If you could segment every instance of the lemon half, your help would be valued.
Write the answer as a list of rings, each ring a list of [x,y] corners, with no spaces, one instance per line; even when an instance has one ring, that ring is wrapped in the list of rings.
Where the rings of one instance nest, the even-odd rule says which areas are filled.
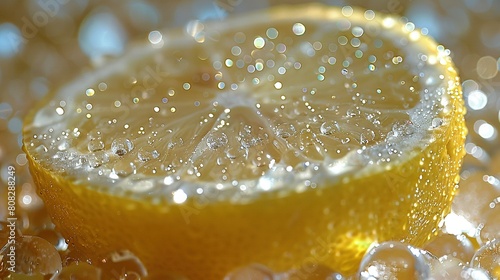
[[[234,267],[260,262],[276,271],[294,269],[314,269],[315,264],[326,265],[341,272],[354,272],[362,255],[373,242],[400,240],[419,246],[433,236],[444,214],[448,212],[457,182],[466,131],[460,83],[448,51],[402,20],[346,7],[342,8],[314,5],[277,7],[215,22],[191,21],[185,29],[161,32],[148,42],[134,47],[125,55],[57,90],[27,117],[24,129],[24,144],[33,176],[55,224],[67,239],[71,251],[81,258],[97,262],[114,250],[129,250],[142,260],[151,279],[220,279]]]

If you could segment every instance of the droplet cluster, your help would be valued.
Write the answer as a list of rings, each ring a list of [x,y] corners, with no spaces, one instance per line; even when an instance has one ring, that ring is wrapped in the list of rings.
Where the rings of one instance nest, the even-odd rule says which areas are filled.
[[[338,26],[321,26],[314,22],[284,21],[271,26],[264,21],[243,32],[198,21],[189,22],[186,27],[186,35],[170,43],[164,39],[173,35],[155,30],[149,34],[146,48],[153,47],[154,60],[142,59],[133,50],[123,58],[128,61],[126,74],[112,69],[122,67],[119,62],[113,62],[95,73],[96,79],[80,84],[74,95],[75,101],[69,102],[64,88],[55,97],[57,101],[38,111],[28,147],[36,152],[36,157],[56,171],[98,182],[110,182],[117,190],[132,189],[138,176],[146,175],[158,179],[149,183],[155,191],[173,194],[177,187],[191,197],[199,186],[182,186],[187,181],[216,182],[226,188],[250,193],[270,186],[257,184],[256,178],[279,174],[276,170],[284,170],[286,178],[303,168],[317,171],[348,155],[365,162],[364,167],[393,161],[406,150],[426,141],[426,128],[439,129],[443,123],[436,108],[438,104],[433,103],[444,78],[434,79],[433,65],[448,60],[449,51],[440,46],[440,56],[427,58],[417,49],[408,51],[408,42],[381,38],[378,30],[393,27],[393,21],[370,22],[370,15],[364,15],[369,24],[363,25],[351,20],[349,11],[344,11]],[[163,185],[164,177],[176,178],[170,186]],[[350,171],[336,165],[334,173],[340,174]],[[271,188],[279,188],[284,182],[271,184]],[[300,188],[308,182],[294,182]]]
[[[119,46],[125,44],[124,27],[117,27],[116,21],[107,30],[117,35],[98,38],[82,28],[80,32],[88,35],[81,40],[74,40],[81,18],[99,22],[111,18],[89,12],[96,11],[112,14],[112,21],[118,19],[120,25],[127,26],[126,34],[149,32],[148,41],[155,47],[162,47],[170,39],[159,31],[151,31],[159,25],[182,24],[194,17],[218,19],[236,11],[248,9],[246,2],[232,1],[228,3],[241,3],[237,8],[218,0],[207,9],[185,9],[195,1],[182,1],[175,10],[168,1],[161,4],[168,6],[164,15],[159,14],[160,4],[133,1],[118,9],[105,2],[93,3],[67,1],[59,6],[60,10],[57,17],[47,17],[48,21],[37,28],[34,37],[12,43],[8,38],[25,39],[20,19],[24,17],[33,23],[33,12],[46,14],[37,3],[4,3],[3,14],[4,23],[0,24],[0,40],[7,43],[0,46],[0,80],[4,86],[0,108],[0,126],[5,134],[0,147],[1,180],[6,183],[5,171],[8,165],[15,164],[18,169],[19,211],[22,215],[23,232],[35,233],[54,244],[59,252],[64,249],[55,244],[66,245],[65,240],[53,230],[47,229],[51,223],[45,213],[43,205],[27,172],[27,158],[20,148],[22,144],[20,136],[23,116],[35,101],[46,95],[53,86],[76,75],[81,69],[74,64],[85,65],[87,55],[74,55],[84,41],[89,47],[96,41],[99,47],[94,55],[93,62],[99,63],[104,53],[115,55],[124,49]],[[498,51],[498,23],[491,19],[499,15],[496,1],[471,0],[454,2],[453,9],[449,9],[449,1],[394,1],[358,4],[377,10],[386,10],[406,16],[423,28],[422,34],[430,34],[453,50],[454,60],[460,69],[468,112],[469,139],[460,189],[461,202],[457,201],[452,214],[446,218],[445,229],[458,235],[461,231],[483,246],[497,234],[498,216],[494,214],[498,203],[495,194],[489,192],[498,189],[498,167],[499,158],[496,153],[498,138]],[[58,145],[40,145],[36,148],[42,154],[55,146],[58,151],[53,157],[55,162],[61,162],[62,173],[66,166],[90,168],[88,154],[104,150],[113,160],[114,154],[110,153],[111,143],[107,139],[79,144],[79,152],[71,151],[73,139],[79,137],[86,138],[88,131],[72,128],[61,133],[60,139],[46,131],[33,135],[33,139],[56,139]],[[451,274],[450,270],[442,270],[443,278],[433,275],[437,279],[449,279],[449,275],[457,275],[456,279],[490,279],[482,269],[467,268],[457,264],[466,263],[469,257],[461,258],[464,251],[469,256],[468,244],[444,239],[446,244],[463,244],[453,248],[454,256],[440,261],[439,269],[457,267],[458,274]],[[67,279],[71,275],[85,279],[101,279],[102,270],[83,261],[73,263],[64,260],[61,279]],[[75,110],[87,118],[93,116],[85,104],[78,108],[67,108],[69,100],[60,100],[53,109],[56,115],[67,116]],[[137,161],[146,162],[163,155],[151,144],[144,152],[136,145],[132,153],[137,152]],[[254,129],[252,133],[243,132],[241,138],[247,147],[253,146],[269,137]],[[107,84],[103,80],[82,94],[92,96],[107,91]],[[160,105],[169,103],[170,92],[166,92],[150,110],[155,113],[165,113]],[[245,149],[231,148],[226,151],[228,160],[245,155]],[[276,39],[280,32],[275,28],[271,28],[259,36],[263,38]],[[294,62],[291,68],[280,67],[276,69],[279,75],[300,67],[304,63]],[[109,100],[114,108],[119,109],[125,100]],[[320,134],[331,135],[330,123],[326,123]],[[176,176],[168,176],[164,178],[165,185],[170,185],[176,180]],[[232,55],[239,56],[242,51],[238,45],[231,48]],[[223,64],[237,67],[243,63],[231,59]],[[376,15],[371,9],[365,12],[366,19],[372,19]],[[134,273],[124,274],[122,279],[138,279]],[[278,44],[275,48],[283,53],[288,47],[284,44]],[[109,118],[104,121],[110,125],[119,123],[117,119]],[[332,56],[327,61],[332,64],[343,62]],[[344,279],[337,274],[328,274],[330,279]],[[209,81],[209,74],[201,74],[201,81]],[[324,76],[323,69],[318,68],[318,80]],[[243,37],[241,33],[234,36],[236,44]],[[275,88],[284,85],[283,81],[274,81]],[[167,112],[176,112],[176,107],[165,107]],[[132,126],[127,122],[118,125],[127,129]],[[174,146],[183,141],[177,139],[167,146]],[[106,40],[110,41],[114,48],[106,49]],[[0,240],[3,245],[5,231],[1,230]],[[353,11],[351,7],[342,10],[347,15]],[[305,278],[303,272],[291,276]],[[367,67],[371,71],[377,70],[374,64]],[[262,1],[254,1],[255,5],[262,7]],[[419,32],[409,34],[414,38],[418,38]],[[89,108],[96,111],[96,104],[91,104]],[[259,83],[261,79],[255,77],[252,82]],[[369,56],[369,61],[373,63],[376,57]],[[194,106],[199,106],[201,101],[193,101]],[[287,166],[284,170],[293,171],[292,166]],[[0,193],[0,198],[5,201],[4,193]],[[178,195],[180,202],[183,195],[180,191]],[[377,88],[376,93],[383,94],[382,90]],[[265,63],[258,63],[258,67],[264,67]],[[200,24],[194,30],[201,31]],[[491,198],[483,200],[483,194]],[[353,55],[357,57],[362,54],[358,52]],[[46,228],[42,232],[35,229]],[[328,1],[334,4],[341,1]]]

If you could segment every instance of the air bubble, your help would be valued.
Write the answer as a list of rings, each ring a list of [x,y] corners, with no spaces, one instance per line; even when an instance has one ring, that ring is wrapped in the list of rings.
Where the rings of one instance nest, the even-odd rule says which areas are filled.
[[[134,146],[131,140],[130,140],[126,138],[117,138],[112,142],[111,147],[111,151],[115,154],[119,156],[122,156],[133,150]]]

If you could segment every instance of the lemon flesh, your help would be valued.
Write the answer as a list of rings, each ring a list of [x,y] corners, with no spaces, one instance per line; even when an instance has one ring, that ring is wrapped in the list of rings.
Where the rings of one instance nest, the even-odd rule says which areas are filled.
[[[322,263],[342,272],[353,272],[370,243],[388,240],[401,240],[420,246],[433,235],[442,217],[449,209],[457,182],[466,132],[460,83],[448,51],[398,19],[355,10],[314,5],[275,8],[218,22],[191,22],[185,29],[162,32],[161,40],[134,47],[123,57],[74,81],[56,91],[27,117],[24,129],[24,148],[28,156],[32,173],[54,222],[69,242],[70,248],[81,258],[97,261],[115,250],[130,250],[144,262],[151,278],[221,279],[231,268],[257,262],[277,270],[308,268],[307,263]]]

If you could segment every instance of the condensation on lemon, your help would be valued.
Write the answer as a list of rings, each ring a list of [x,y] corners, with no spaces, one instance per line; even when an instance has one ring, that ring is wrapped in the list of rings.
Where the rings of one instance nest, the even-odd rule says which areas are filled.
[[[70,248],[78,257],[96,262],[115,250],[129,250],[143,261],[152,279],[186,276],[191,279],[220,279],[232,268],[259,262],[276,271],[298,269],[312,262],[323,264],[341,272],[354,272],[364,251],[374,242],[397,239],[419,247],[435,234],[443,215],[448,212],[457,182],[466,131],[460,84],[448,51],[402,20],[346,7],[342,8],[317,5],[279,7],[214,22],[191,21],[185,29],[164,31],[160,40],[133,47],[127,54],[57,90],[27,117],[24,129],[24,147],[29,159],[31,171],[54,222],[69,242]]]

